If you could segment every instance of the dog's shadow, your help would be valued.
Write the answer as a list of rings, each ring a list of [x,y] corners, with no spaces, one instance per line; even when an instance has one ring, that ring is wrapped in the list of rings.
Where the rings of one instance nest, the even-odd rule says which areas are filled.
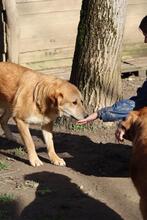
[[[122,144],[109,143],[105,144],[101,143],[94,143],[91,139],[86,136],[82,136],[77,134],[61,133],[55,133],[54,138],[55,148],[58,155],[62,157],[66,161],[67,167],[70,167],[75,170],[86,175],[90,175],[110,177],[129,177],[129,166],[132,148],[131,146]],[[38,152],[39,156],[43,162],[49,163],[48,157],[46,153],[46,148],[42,141],[42,136],[40,130],[31,129],[32,136],[37,136],[41,141],[40,148],[39,146]],[[4,138],[0,137],[0,149],[10,149],[20,147],[20,144],[15,142],[10,141]],[[0,153],[6,156],[12,157],[25,163],[29,164],[27,159],[12,155],[7,152],[5,153],[0,151]],[[11,128],[14,134],[18,132],[16,126],[12,125]]]

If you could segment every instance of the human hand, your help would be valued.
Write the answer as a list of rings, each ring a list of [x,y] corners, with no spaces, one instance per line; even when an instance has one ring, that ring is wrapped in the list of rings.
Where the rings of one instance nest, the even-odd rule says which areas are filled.
[[[122,124],[119,124],[115,132],[115,136],[117,141],[120,143],[124,141],[125,129],[124,130],[123,126],[120,125]]]
[[[81,124],[86,124],[86,123],[94,121],[96,118],[97,120],[97,112],[94,112],[94,113],[90,115],[84,119],[77,121],[76,124],[83,125]]]

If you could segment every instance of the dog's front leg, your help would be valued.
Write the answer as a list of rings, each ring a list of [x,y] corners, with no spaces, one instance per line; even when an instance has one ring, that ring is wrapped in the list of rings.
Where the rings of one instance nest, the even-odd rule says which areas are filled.
[[[44,138],[45,142],[47,146],[48,153],[51,163],[55,165],[64,166],[66,165],[65,161],[57,155],[54,148],[53,137],[52,131],[53,127],[53,123],[52,122],[50,123],[42,126],[42,131]]]
[[[30,164],[35,167],[36,166],[38,166],[43,165],[42,161],[38,158],[35,148],[35,146],[30,133],[29,129],[29,125],[27,124],[23,121],[19,119],[15,118],[15,121],[17,125],[19,131],[25,145],[26,146],[29,158]]]

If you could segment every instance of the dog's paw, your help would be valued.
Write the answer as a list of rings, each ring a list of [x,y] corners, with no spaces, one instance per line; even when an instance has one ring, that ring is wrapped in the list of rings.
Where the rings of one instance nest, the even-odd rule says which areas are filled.
[[[64,160],[60,158],[60,159],[53,161],[50,162],[53,164],[59,166],[66,166],[66,164]]]
[[[66,165],[65,161],[61,158],[57,156],[55,157],[51,159],[50,159],[52,164],[56,165],[57,166],[66,166]]]
[[[124,138],[125,130],[121,128],[117,128],[117,130],[115,132],[115,136],[116,140],[120,143],[124,141]]]
[[[31,165],[34,167],[38,167],[44,164],[43,163],[38,157],[39,156],[31,158],[30,157],[30,161],[29,159]]]

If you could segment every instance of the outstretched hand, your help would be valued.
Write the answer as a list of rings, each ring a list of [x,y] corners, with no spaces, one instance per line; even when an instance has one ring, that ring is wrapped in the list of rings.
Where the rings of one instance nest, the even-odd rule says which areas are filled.
[[[76,124],[83,125],[84,124],[88,124],[86,123],[91,122],[97,119],[97,112],[95,112],[93,113],[84,119],[77,121]]]

